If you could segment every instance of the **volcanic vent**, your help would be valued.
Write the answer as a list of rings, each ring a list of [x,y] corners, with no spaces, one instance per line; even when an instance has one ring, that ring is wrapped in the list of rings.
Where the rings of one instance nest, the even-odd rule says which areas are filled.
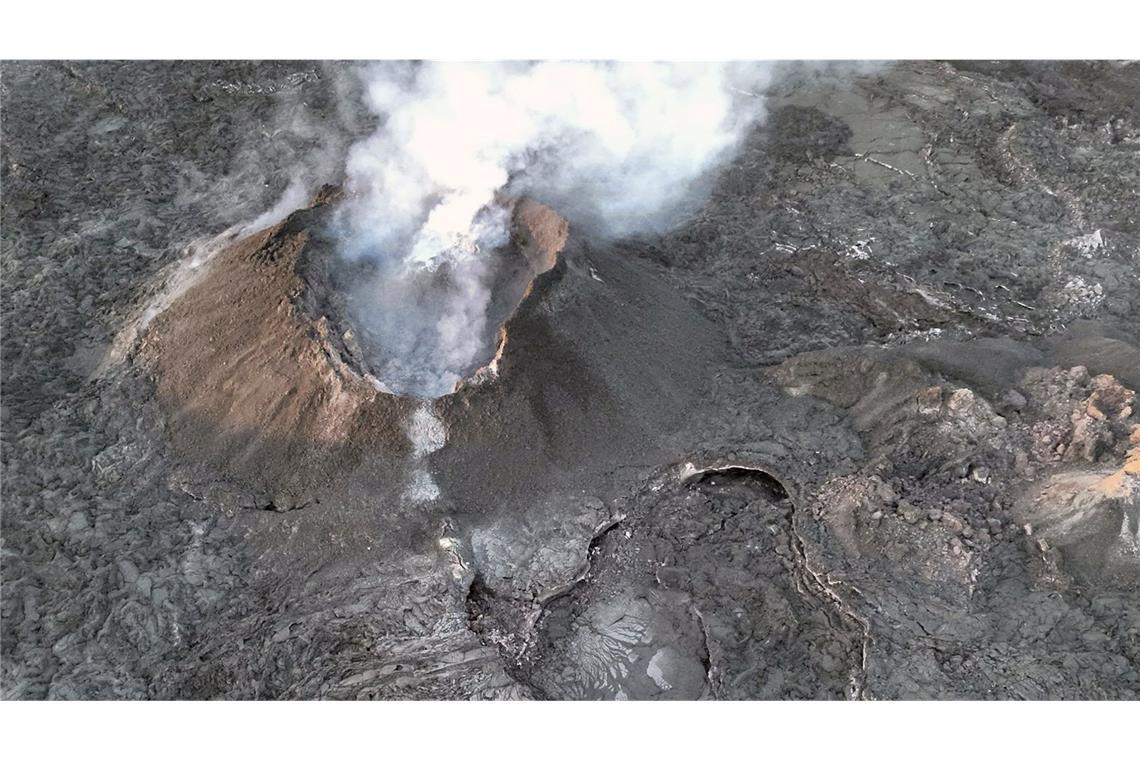
[[[483,251],[462,240],[427,264],[384,256],[352,258],[327,254],[325,247],[299,260],[299,271],[306,284],[304,308],[311,319],[328,318],[331,338],[359,373],[375,379],[380,389],[397,395],[429,399],[448,395],[467,382],[484,380],[495,372],[495,358],[501,353],[506,336],[503,326],[529,291],[534,278],[552,268],[568,237],[567,222],[544,205],[526,199],[498,202],[490,213],[512,215],[511,236],[506,245]]]
[[[463,260],[397,277],[374,262],[345,260],[336,253],[334,217],[342,192],[326,186],[310,208],[299,210],[277,225],[236,240],[214,255],[203,274],[150,323],[140,354],[152,367],[159,396],[172,411],[176,437],[202,456],[233,473],[272,483],[276,498],[297,498],[343,471],[356,465],[360,451],[402,453],[409,445],[400,424],[417,404],[493,378],[507,337],[505,323],[526,296],[535,278],[553,266],[568,237],[567,223],[548,207],[525,199],[503,205],[513,216],[509,243],[496,250],[475,252],[481,269],[462,272]],[[429,307],[457,289],[473,287],[486,290],[485,319],[473,325],[458,324],[455,313],[446,319],[426,320]],[[474,334],[467,352],[445,355],[446,339],[464,330]],[[388,275],[398,283],[369,294],[367,286],[385,282]],[[406,309],[407,319],[391,320]]]

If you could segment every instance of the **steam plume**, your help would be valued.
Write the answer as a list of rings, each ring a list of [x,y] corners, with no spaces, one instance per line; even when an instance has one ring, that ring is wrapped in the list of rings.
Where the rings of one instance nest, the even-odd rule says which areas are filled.
[[[365,70],[367,105],[383,119],[378,131],[349,150],[346,173],[349,198],[338,219],[344,256],[373,262],[375,274],[352,292],[354,317],[384,350],[384,366],[377,368],[382,380],[394,391],[429,398],[449,393],[486,349],[492,259],[486,254],[508,242],[511,199],[528,196],[549,204],[569,220],[576,235],[623,237],[661,231],[684,220],[685,212],[701,200],[693,182],[730,154],[749,126],[762,115],[763,100],[750,92],[765,83],[768,69],[754,64],[483,63],[384,64]]]

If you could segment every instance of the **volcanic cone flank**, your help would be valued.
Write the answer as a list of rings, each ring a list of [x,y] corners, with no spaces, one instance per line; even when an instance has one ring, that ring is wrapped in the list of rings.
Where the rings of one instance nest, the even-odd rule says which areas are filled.
[[[152,363],[159,398],[172,410],[173,437],[192,454],[239,477],[261,482],[276,499],[286,503],[306,500],[359,464],[361,451],[393,460],[406,453],[409,445],[400,424],[418,401],[392,394],[372,373],[343,307],[327,273],[336,257],[324,223],[340,197],[339,191],[325,187],[310,208],[298,211],[277,225],[234,242],[214,256],[203,275],[152,322],[141,352]],[[542,205],[523,201],[517,228],[516,264],[499,300],[504,320],[525,295],[535,274],[550,268],[566,239],[566,222]]]

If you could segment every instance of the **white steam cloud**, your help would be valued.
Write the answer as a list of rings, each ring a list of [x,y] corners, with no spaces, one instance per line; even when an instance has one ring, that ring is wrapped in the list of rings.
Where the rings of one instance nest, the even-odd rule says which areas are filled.
[[[661,231],[680,223],[704,196],[695,182],[730,155],[750,126],[762,116],[763,100],[754,93],[766,84],[770,67],[764,65],[550,62],[479,64],[438,63],[377,65],[365,71],[368,106],[383,119],[378,131],[349,150],[346,172],[347,199],[338,217],[342,254],[374,263],[374,274],[352,291],[353,316],[384,353],[376,374],[394,391],[424,397],[448,394],[488,349],[488,308],[491,301],[491,252],[509,241],[512,200],[526,195],[548,204],[569,219],[574,234],[596,237],[626,237]]]

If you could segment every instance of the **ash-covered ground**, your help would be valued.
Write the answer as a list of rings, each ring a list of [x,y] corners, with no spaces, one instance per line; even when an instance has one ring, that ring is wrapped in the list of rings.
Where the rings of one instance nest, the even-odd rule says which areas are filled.
[[[768,117],[716,177],[709,202],[670,234],[605,244],[574,236],[509,321],[496,377],[427,404],[391,399],[332,428],[322,406],[359,397],[322,387],[325,357],[296,330],[295,364],[273,358],[273,338],[299,318],[321,208],[294,214],[206,265],[227,287],[163,299],[207,240],[272,208],[289,187],[339,182],[345,148],[377,125],[356,103],[351,66],[280,63],[4,63],[0,76],[2,147],[2,687],[5,698],[509,698],[666,699],[1137,698],[1140,674],[1140,64],[920,62],[847,69],[782,64],[767,93]],[[210,367],[185,354],[199,344],[226,360]],[[287,192],[281,216],[311,201]]]

